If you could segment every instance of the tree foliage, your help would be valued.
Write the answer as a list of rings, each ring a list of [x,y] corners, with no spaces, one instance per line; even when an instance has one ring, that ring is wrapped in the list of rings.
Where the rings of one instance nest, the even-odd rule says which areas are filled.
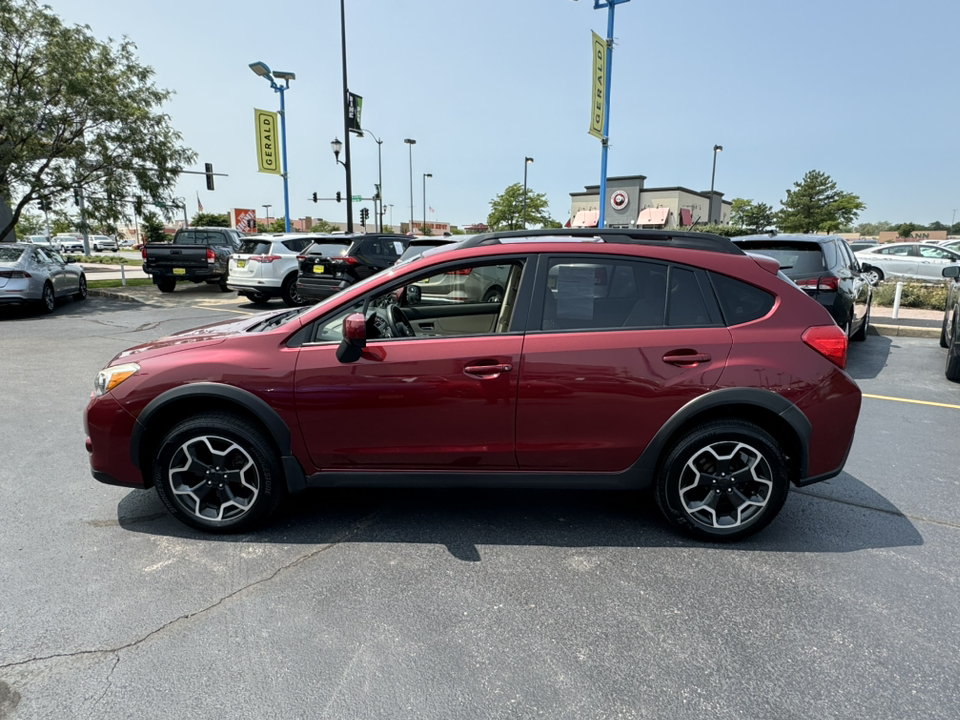
[[[169,240],[169,236],[164,232],[165,224],[158,214],[152,211],[148,211],[143,214],[141,221],[141,230],[146,242],[163,242]]]
[[[925,229],[923,227],[911,222],[906,222],[897,226],[898,236],[902,238],[910,238],[912,234],[916,231]]]
[[[732,200],[731,221],[733,225],[743,231],[759,233],[775,225],[776,220],[774,212],[771,206],[765,203],[755,203],[752,199],[736,198]]]
[[[48,7],[31,0],[0,0],[0,85],[3,89],[3,101],[0,105],[0,201],[9,201],[13,212],[12,225],[0,228],[0,238],[16,223],[27,204],[42,198],[61,203],[80,189],[86,197],[88,217],[100,223],[112,224],[129,214],[132,197],[141,197],[148,202],[167,204],[181,169],[196,158],[194,153],[181,145],[181,136],[172,128],[169,117],[159,110],[172,93],[153,84],[153,70],[137,62],[135,45],[129,40],[100,42],[86,26],[67,26]]]
[[[776,218],[779,229],[784,232],[814,233],[818,231],[835,232],[842,227],[851,225],[861,211],[866,207],[859,197],[839,190],[836,182],[823,172],[812,170],[807,172],[802,180],[794,183],[794,190],[787,189],[787,198],[781,201],[782,208],[777,214]]]
[[[492,231],[513,230],[524,229],[524,189],[520,183],[514,183],[506,188],[503,193],[497,196],[490,202],[491,209],[486,222]],[[526,214],[527,225],[546,227],[553,221],[548,212],[548,203],[545,193],[537,193],[528,187],[527,191]]]
[[[313,225],[310,230],[312,233],[329,234],[339,229],[337,226],[320,218]]]
[[[230,227],[229,215],[225,213],[209,213],[197,212],[191,220],[191,225],[197,227],[222,227],[226,228]]]
[[[893,229],[893,225],[889,222],[885,221],[879,221],[872,223],[860,223],[854,227],[854,231],[864,236],[876,236],[883,232]]]

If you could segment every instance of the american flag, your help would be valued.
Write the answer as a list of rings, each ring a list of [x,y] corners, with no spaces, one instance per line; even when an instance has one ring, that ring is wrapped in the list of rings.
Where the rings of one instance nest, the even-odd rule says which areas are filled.
[[[432,207],[429,207],[429,210],[430,214],[434,214],[435,211],[434,210]]]
[[[198,213],[202,213],[204,212],[202,204],[199,197],[199,193],[197,192]]]

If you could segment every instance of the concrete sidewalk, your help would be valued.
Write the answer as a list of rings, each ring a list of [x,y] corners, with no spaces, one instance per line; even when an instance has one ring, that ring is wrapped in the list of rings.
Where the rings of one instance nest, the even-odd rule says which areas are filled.
[[[871,306],[871,326],[876,334],[890,336],[935,338],[939,339],[942,327],[944,312],[940,310],[930,310],[900,307],[897,319],[892,317],[892,307]]]
[[[110,265],[87,263],[78,263],[87,276],[88,280],[121,280],[124,276],[128,279],[137,278],[149,278],[150,276],[144,272],[140,266],[122,265]]]

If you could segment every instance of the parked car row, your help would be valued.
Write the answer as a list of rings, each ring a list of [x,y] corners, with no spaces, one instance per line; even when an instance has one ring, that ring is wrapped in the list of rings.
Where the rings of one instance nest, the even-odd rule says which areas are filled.
[[[323,238],[302,254],[311,267],[302,286],[330,299],[320,303],[229,320],[121,351],[99,374],[83,419],[92,474],[100,482],[136,488],[155,487],[167,510],[187,525],[211,532],[243,532],[265,522],[285,496],[309,488],[393,486],[650,488],[669,523],[699,538],[722,541],[745,537],[767,526],[779,513],[791,487],[827,480],[843,471],[862,401],[859,388],[845,371],[848,337],[822,305],[783,275],[777,261],[711,234],[633,229],[554,229],[487,234],[418,249],[388,272],[372,274],[373,261],[399,258],[407,248],[404,238]],[[263,269],[282,261],[264,259],[287,240],[262,236],[236,256]],[[370,433],[372,413],[388,431]],[[833,257],[814,274],[828,279]],[[783,250],[805,255],[810,248],[791,245]],[[268,286],[237,284],[255,293]]]

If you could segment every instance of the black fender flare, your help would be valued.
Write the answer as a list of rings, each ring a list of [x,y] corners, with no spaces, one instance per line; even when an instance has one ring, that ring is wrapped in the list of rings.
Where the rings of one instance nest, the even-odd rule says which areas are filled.
[[[789,400],[771,391],[755,388],[725,388],[707,393],[692,400],[678,410],[659,430],[643,452],[634,467],[651,474],[655,471],[659,460],[669,441],[680,427],[696,416],[706,411],[726,405],[751,405],[773,412],[785,421],[797,434],[801,451],[799,475],[802,480],[807,474],[810,440],[812,433],[812,427],[809,420],[798,407]]]
[[[240,406],[249,411],[263,423],[280,452],[282,465],[286,478],[288,489],[291,493],[304,489],[306,485],[304,472],[298,460],[293,456],[290,429],[276,411],[261,398],[248,391],[226,384],[211,382],[199,382],[176,387],[162,393],[149,402],[137,418],[131,437],[130,451],[132,461],[137,467],[141,467],[140,457],[143,435],[153,416],[169,404],[187,398],[215,398],[227,400]]]

